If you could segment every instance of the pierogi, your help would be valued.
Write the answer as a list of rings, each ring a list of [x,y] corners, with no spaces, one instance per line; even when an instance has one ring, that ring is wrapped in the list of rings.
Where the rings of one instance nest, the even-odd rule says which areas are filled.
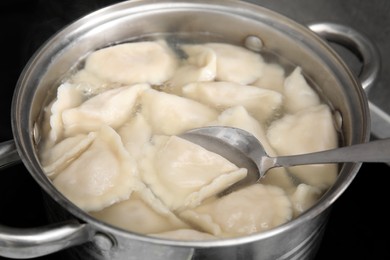
[[[97,50],[83,60],[84,66],[59,84],[55,97],[45,109],[41,129],[42,136],[38,149],[41,165],[55,187],[68,199],[93,217],[123,230],[162,238],[185,240],[205,240],[243,236],[265,231],[286,223],[310,208],[335,181],[338,173],[337,165],[311,165],[272,169],[258,183],[221,197],[217,194],[247,176],[247,170],[200,146],[181,138],[180,134],[192,128],[217,125],[241,128],[253,134],[263,145],[267,153],[272,156],[305,153],[338,147],[338,134],[334,127],[332,110],[308,83],[300,67],[286,69],[273,61],[269,63],[263,55],[242,47],[226,43],[178,44],[175,50],[163,40],[124,43]],[[177,55],[177,48],[185,55]]]

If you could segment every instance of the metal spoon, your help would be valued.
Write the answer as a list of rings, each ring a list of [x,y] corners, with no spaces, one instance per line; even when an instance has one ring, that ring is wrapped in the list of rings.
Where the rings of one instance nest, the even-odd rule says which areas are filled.
[[[336,163],[347,162],[390,162],[390,139],[384,139],[328,150],[312,153],[287,156],[270,157],[265,151],[262,145],[257,138],[247,131],[238,128],[222,126],[212,126],[193,129],[180,135],[180,137],[197,144],[208,150],[219,154],[238,166],[244,168],[248,169],[247,177],[224,192],[225,193],[247,186],[256,182],[265,175],[268,170],[275,167],[287,167],[299,165]]]

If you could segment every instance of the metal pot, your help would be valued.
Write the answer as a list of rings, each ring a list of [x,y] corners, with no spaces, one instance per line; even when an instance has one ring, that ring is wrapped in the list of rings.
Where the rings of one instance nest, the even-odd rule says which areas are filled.
[[[337,181],[315,205],[296,219],[266,232],[244,237],[212,241],[176,241],[145,236],[121,230],[96,220],[75,206],[60,193],[42,171],[36,152],[36,143],[40,140],[37,125],[42,109],[55,89],[56,83],[65,77],[74,64],[91,51],[116,43],[144,37],[163,36],[176,41],[185,40],[205,41],[216,40],[257,49],[259,38],[267,49],[302,67],[306,77],[316,85],[320,93],[342,119],[341,129],[344,146],[368,141],[370,133],[370,124],[368,102],[362,86],[367,89],[372,86],[379,70],[379,56],[375,48],[366,38],[350,28],[338,25],[323,23],[304,27],[285,17],[256,5],[243,2],[226,0],[176,1],[160,1],[146,0],[123,2],[97,11],[69,25],[44,44],[31,59],[20,76],[14,95],[12,107],[12,123],[14,140],[0,144],[0,167],[8,166],[20,158],[33,177],[48,195],[48,213],[55,224],[45,227],[24,230],[0,226],[0,256],[15,258],[28,258],[44,255],[67,248],[73,259],[312,259],[316,253],[332,205],[353,180],[362,164],[356,163],[342,164]],[[337,42],[357,52],[363,63],[363,69],[358,80],[328,44],[315,34],[312,30],[329,40]]]

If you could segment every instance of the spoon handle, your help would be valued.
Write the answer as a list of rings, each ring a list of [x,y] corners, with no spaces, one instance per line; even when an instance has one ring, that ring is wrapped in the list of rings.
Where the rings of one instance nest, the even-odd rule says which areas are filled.
[[[383,139],[360,144],[342,147],[334,149],[311,153],[299,155],[284,156],[274,157],[275,167],[280,166],[290,166],[310,164],[323,164],[330,163],[353,162],[390,162],[390,138],[388,139]]]

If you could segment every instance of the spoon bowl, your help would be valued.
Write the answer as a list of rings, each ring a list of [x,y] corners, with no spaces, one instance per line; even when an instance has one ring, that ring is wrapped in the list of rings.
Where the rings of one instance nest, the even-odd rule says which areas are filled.
[[[390,162],[390,139],[382,139],[364,143],[311,153],[295,155],[271,157],[268,155],[260,142],[254,135],[242,129],[233,127],[221,126],[211,126],[192,129],[180,135],[182,138],[199,145],[212,152],[219,154],[238,166],[247,169],[248,173],[246,178],[230,187],[223,194],[248,186],[257,182],[271,169],[275,167],[287,167],[301,165],[354,162]]]

